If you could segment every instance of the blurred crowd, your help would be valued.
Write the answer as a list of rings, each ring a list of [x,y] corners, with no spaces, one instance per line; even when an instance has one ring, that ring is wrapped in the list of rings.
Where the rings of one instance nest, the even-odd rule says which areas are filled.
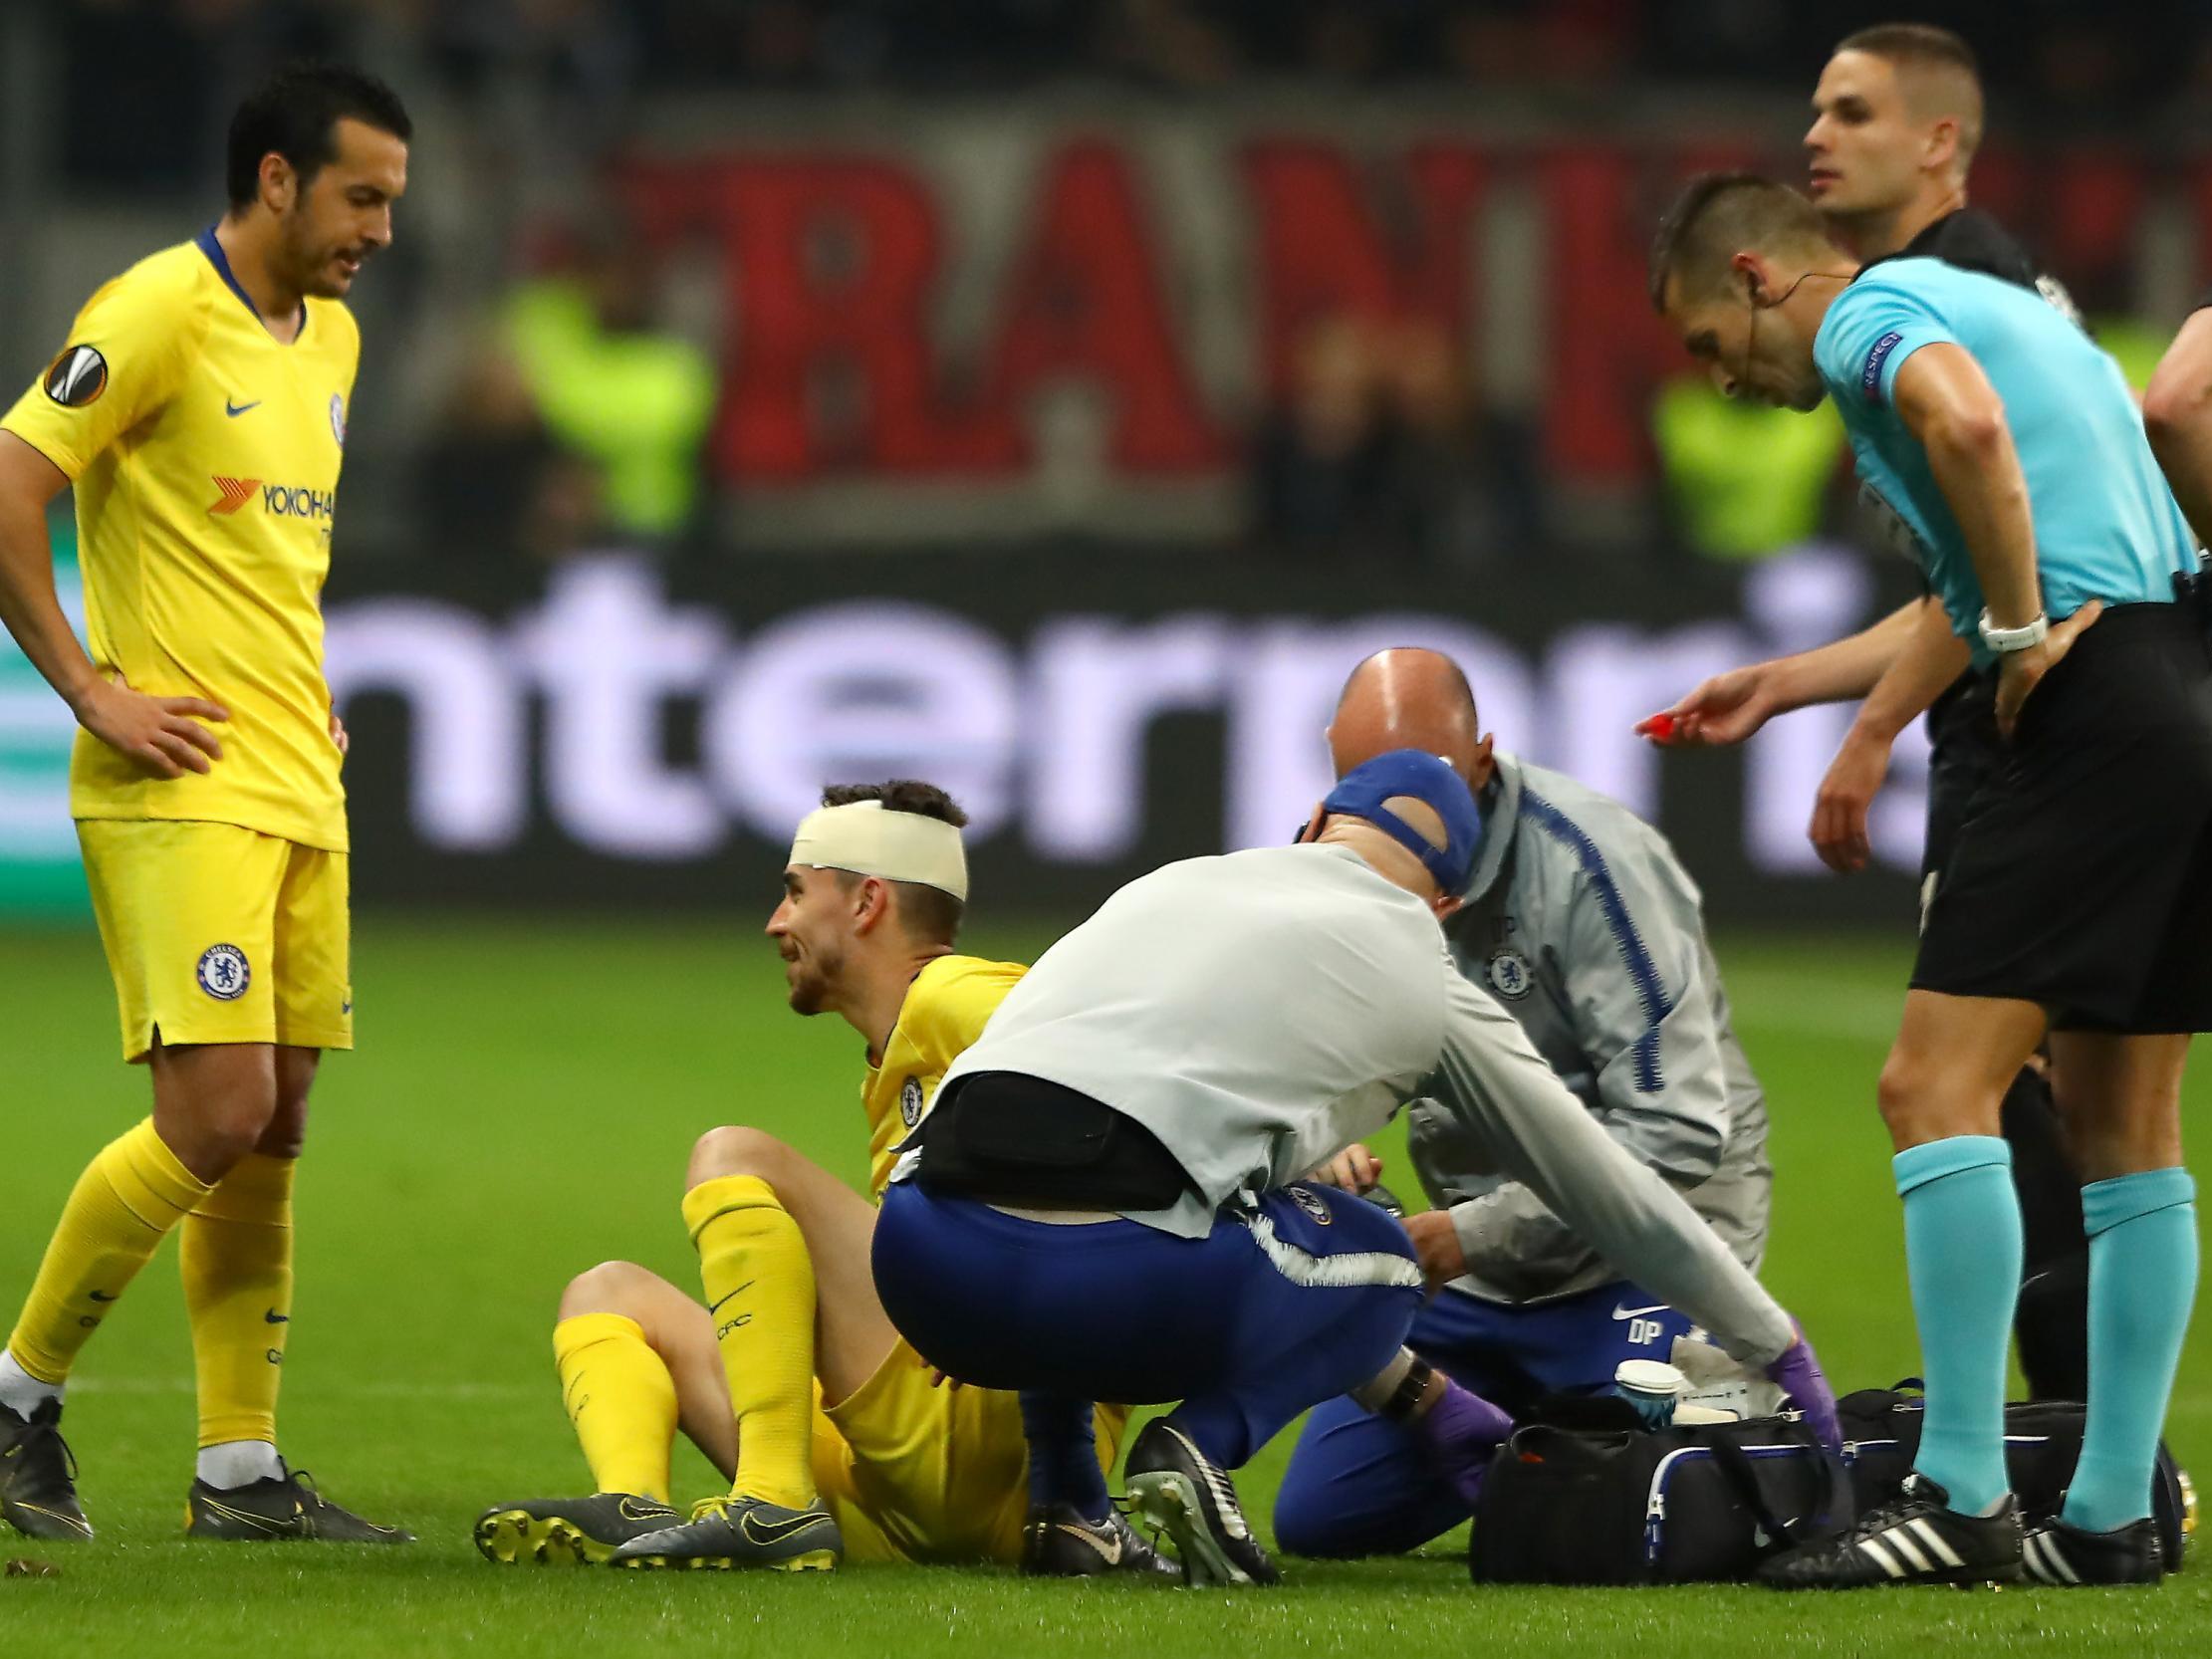
[[[729,491],[707,463],[725,360],[710,305],[684,307],[681,276],[600,199],[605,164],[651,114],[726,90],[961,98],[1081,83],[1187,102],[1232,84],[1263,99],[1275,84],[1353,97],[1382,86],[1527,94],[1571,114],[1666,88],[1800,88],[1842,32],[1899,11],[1957,26],[1980,46],[2004,120],[2036,136],[2123,134],[2138,144],[2212,136],[2212,7],[2199,0],[1968,0],[1965,4],[1785,6],[1761,0],[9,0],[0,10],[0,46],[20,46],[34,15],[56,129],[45,136],[55,184],[88,202],[185,198],[214,176],[224,114],[269,63],[300,52],[354,56],[380,67],[429,110],[441,153],[469,155],[472,197],[409,202],[410,221],[433,233],[402,243],[362,300],[399,316],[449,277],[422,250],[465,234],[486,248],[487,283],[464,297],[469,330],[409,366],[411,455],[359,455],[375,489],[489,558],[543,561],[614,542],[675,550],[713,545],[729,522]],[[1304,327],[1277,390],[1249,412],[1239,454],[1244,544],[1290,560],[1357,556],[1411,569],[1461,571],[1555,539],[1557,501],[1530,413],[1490,406],[1445,332],[1423,323],[1325,314]],[[1755,559],[1849,522],[1838,427],[1725,403],[1692,375],[1659,388],[1648,419],[1655,492],[1640,520],[1686,560]]]
[[[658,323],[660,272],[640,240],[604,221],[589,237],[507,293],[488,329],[470,348],[421,463],[418,484],[421,513],[479,556],[549,560],[611,543],[677,550],[706,534],[704,445],[717,398],[717,363],[701,345]]]
[[[1283,396],[1260,416],[1249,443],[1249,524],[1254,544],[1277,555],[1304,560],[1347,558],[1400,567],[1463,572],[1542,542],[1541,484],[1533,461],[1534,436],[1513,420],[1485,412],[1474,397],[1450,338],[1433,323],[1412,320],[1383,322],[1340,314],[1323,317],[1303,332]]]
[[[1479,86],[1525,84],[1595,90],[1652,77],[1765,82],[1797,74],[1848,29],[1902,15],[1944,22],[1983,44],[1988,73],[2056,121],[2128,122],[2161,102],[2183,103],[2212,89],[2212,27],[2199,0],[1936,0],[1916,6],[1846,0],[1812,8],[1741,0],[44,0],[130,59],[205,72],[166,76],[172,98],[219,79],[221,64],[258,51],[405,43],[454,86],[479,88],[504,71],[523,71],[560,85],[584,107],[604,107],[652,90],[688,86],[886,87],[950,94],[1072,79],[1103,79],[1197,91],[1252,77],[1352,83],[1423,81]],[[101,70],[113,78],[121,67],[113,50]]]

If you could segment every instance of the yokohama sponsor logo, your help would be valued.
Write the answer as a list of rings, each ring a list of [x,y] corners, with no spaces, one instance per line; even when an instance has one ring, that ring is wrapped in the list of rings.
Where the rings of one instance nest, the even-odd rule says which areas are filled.
[[[219,498],[208,510],[210,516],[226,516],[234,514],[250,500],[261,485],[261,480],[213,475],[212,480],[220,493]]]
[[[310,487],[270,484],[261,488],[265,511],[277,517],[306,517],[329,521],[335,516],[336,492],[315,489]]]

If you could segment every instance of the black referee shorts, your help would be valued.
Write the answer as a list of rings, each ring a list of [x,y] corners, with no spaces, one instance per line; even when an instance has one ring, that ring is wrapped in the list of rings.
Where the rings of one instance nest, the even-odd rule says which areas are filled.
[[[1927,912],[1912,987],[1953,995],[2017,999],[2043,1004],[2056,1027],[2139,1034],[2212,1031],[2212,642],[2198,605],[2186,602],[2108,608],[2033,692],[1999,764],[1973,792]]]
[[[1930,744],[1927,819],[1922,863],[1922,878],[1939,877],[1948,866],[1974,796],[2002,769],[2005,748],[1997,730],[1994,709],[1994,675],[1970,671],[1946,689],[1929,709],[1924,720]]]

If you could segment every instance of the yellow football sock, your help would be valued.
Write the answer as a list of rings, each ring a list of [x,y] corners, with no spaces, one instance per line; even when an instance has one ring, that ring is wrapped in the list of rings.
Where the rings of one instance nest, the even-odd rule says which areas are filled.
[[[159,1138],[149,1117],[107,1145],[84,1171],[66,1203],[8,1346],[25,1371],[44,1383],[64,1383],[80,1351],[105,1314],[105,1304],[117,1301],[162,1240],[205,1196],[210,1189],[191,1174]]]
[[[181,1226],[180,1268],[195,1356],[201,1448],[237,1441],[275,1441],[275,1414],[293,1296],[292,1201],[295,1160],[250,1152],[208,1193]]]
[[[678,1399],[673,1377],[634,1319],[608,1312],[592,1312],[559,1320],[554,1331],[554,1350],[565,1402],[598,1491],[635,1494],[666,1503],[669,1499],[671,1446],[678,1419]]]
[[[702,1284],[713,1319],[738,1427],[738,1467],[732,1493],[800,1509],[816,1500],[811,1464],[816,1281],[803,1234],[768,1182],[753,1176],[730,1176],[705,1181],[685,1194],[682,1215],[700,1258]]]

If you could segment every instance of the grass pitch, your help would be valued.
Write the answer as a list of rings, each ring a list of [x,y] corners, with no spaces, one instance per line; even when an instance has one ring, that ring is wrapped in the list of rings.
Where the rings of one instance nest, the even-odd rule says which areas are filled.
[[[89,1352],[72,1389],[69,1426],[100,1542],[68,1551],[0,1538],[0,1556],[51,1560],[58,1576],[0,1578],[0,1635],[11,1652],[230,1654],[253,1649],[355,1655],[680,1653],[1117,1655],[1501,1651],[1522,1659],[1620,1652],[2196,1654],[2212,1651],[2212,1568],[2202,1564],[2151,1593],[1926,1590],[1804,1599],[1735,1587],[1637,1591],[1475,1589],[1465,1581],[1461,1534],[1415,1558],[1346,1565],[1292,1561],[1282,1590],[1231,1594],[1022,1581],[1006,1570],[848,1569],[828,1579],[493,1569],[473,1553],[468,1523],[491,1501],[579,1490],[587,1481],[558,1402],[547,1337],[560,1285],[596,1260],[627,1256],[686,1284],[695,1270],[676,1211],[685,1154],[698,1131],[731,1120],[768,1128],[858,1181],[865,1168],[858,1115],[859,1043],[843,1023],[787,1013],[777,963],[746,921],[711,926],[370,922],[356,945],[361,1052],[326,1066],[300,1187],[299,1291],[283,1406],[285,1449],[343,1502],[422,1536],[411,1549],[188,1545],[179,1537],[193,1435],[191,1366],[172,1250],[158,1257]],[[1769,1283],[1812,1326],[1840,1387],[1884,1383],[1917,1368],[1885,1149],[1871,1087],[1901,994],[1902,953],[1879,944],[1736,940],[1721,952],[1743,1035],[1771,1095],[1778,1183]],[[118,1065],[112,993],[90,932],[0,935],[0,1316],[12,1315],[67,1187],[94,1149],[147,1109],[143,1077]],[[2168,1433],[2184,1462],[2212,1476],[2212,1341],[2202,1320],[2185,1359]],[[1288,1438],[1241,1478],[1250,1510],[1265,1522]],[[973,949],[1026,957],[1051,937],[1043,928],[979,930]],[[678,1454],[679,1499],[708,1490],[709,1470],[687,1447]],[[2190,1119],[2201,1120],[2212,1077],[2200,1064],[2190,1090]],[[1411,1173],[1393,1148],[1385,1178],[1411,1196]]]

